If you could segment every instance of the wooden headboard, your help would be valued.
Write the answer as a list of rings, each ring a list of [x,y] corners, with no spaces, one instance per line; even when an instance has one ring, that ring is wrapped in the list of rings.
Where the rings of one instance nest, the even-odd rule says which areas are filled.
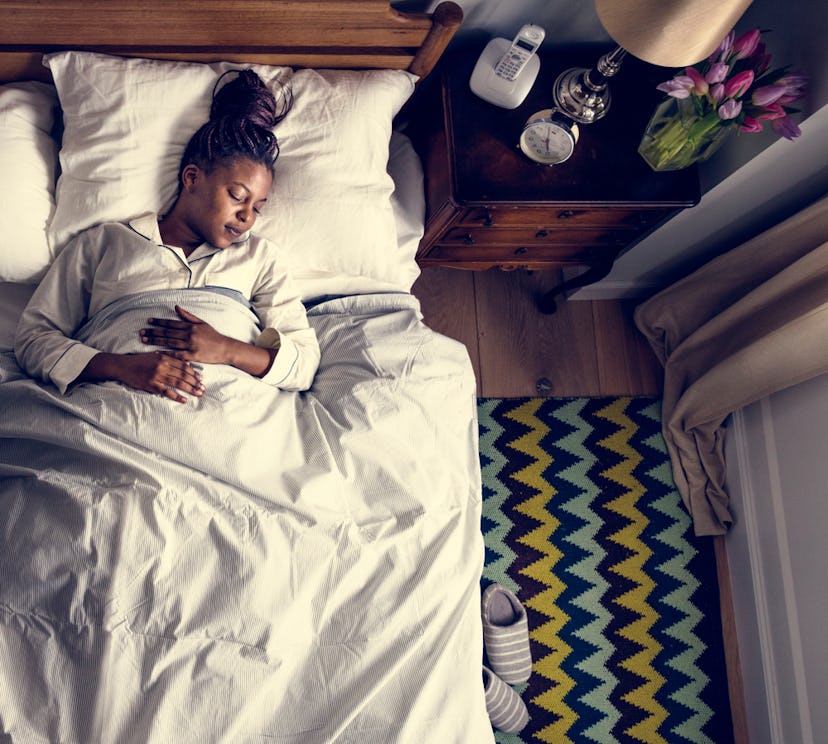
[[[28,79],[48,80],[48,70],[41,65],[42,53],[67,49],[88,50],[120,55],[207,62],[226,61],[309,67],[406,69],[423,78],[431,70],[462,21],[462,9],[453,2],[443,2],[430,13],[404,13],[391,8],[389,2],[376,0],[63,0],[0,0],[0,82]]]

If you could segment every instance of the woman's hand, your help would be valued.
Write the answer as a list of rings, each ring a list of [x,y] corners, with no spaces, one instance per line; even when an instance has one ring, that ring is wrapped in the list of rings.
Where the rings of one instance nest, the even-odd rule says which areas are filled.
[[[151,327],[141,329],[140,336],[142,343],[161,347],[173,351],[177,359],[207,363],[228,364],[257,377],[263,377],[270,368],[277,352],[275,349],[263,348],[221,334],[210,325],[176,304],[175,311],[182,320],[172,320],[152,318],[148,321]]]
[[[231,350],[234,340],[222,335],[210,325],[176,304],[175,311],[182,320],[171,320],[152,318],[148,321],[151,327],[141,329],[140,336],[142,343],[173,350],[179,359],[209,363],[231,363]]]
[[[184,392],[200,398],[205,389],[200,375],[189,362],[170,352],[156,351],[147,353],[124,354],[100,353],[93,357],[77,379],[83,381],[117,380],[130,387],[166,397],[177,402],[184,403],[188,400],[180,393]]]

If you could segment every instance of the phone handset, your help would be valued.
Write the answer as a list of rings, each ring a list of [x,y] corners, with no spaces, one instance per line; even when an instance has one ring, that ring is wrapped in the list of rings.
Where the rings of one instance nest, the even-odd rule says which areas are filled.
[[[531,24],[525,24],[518,32],[514,38],[508,50],[499,61],[495,67],[495,74],[502,79],[513,82],[519,75],[541,44],[545,36],[544,28]]]

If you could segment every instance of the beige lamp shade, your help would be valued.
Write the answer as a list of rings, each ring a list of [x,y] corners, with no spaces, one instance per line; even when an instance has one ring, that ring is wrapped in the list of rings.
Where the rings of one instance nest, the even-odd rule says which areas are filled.
[[[750,4],[752,0],[595,0],[597,14],[607,32],[617,44],[636,57],[653,64],[668,67],[681,67],[695,64],[709,56],[734,26]]]

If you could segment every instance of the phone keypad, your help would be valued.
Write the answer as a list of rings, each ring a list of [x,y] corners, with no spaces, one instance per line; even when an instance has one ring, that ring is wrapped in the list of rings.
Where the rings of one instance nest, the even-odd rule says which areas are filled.
[[[498,64],[496,70],[496,74],[501,77],[507,79],[512,79],[519,72],[525,61],[526,55],[515,53],[508,53]]]

